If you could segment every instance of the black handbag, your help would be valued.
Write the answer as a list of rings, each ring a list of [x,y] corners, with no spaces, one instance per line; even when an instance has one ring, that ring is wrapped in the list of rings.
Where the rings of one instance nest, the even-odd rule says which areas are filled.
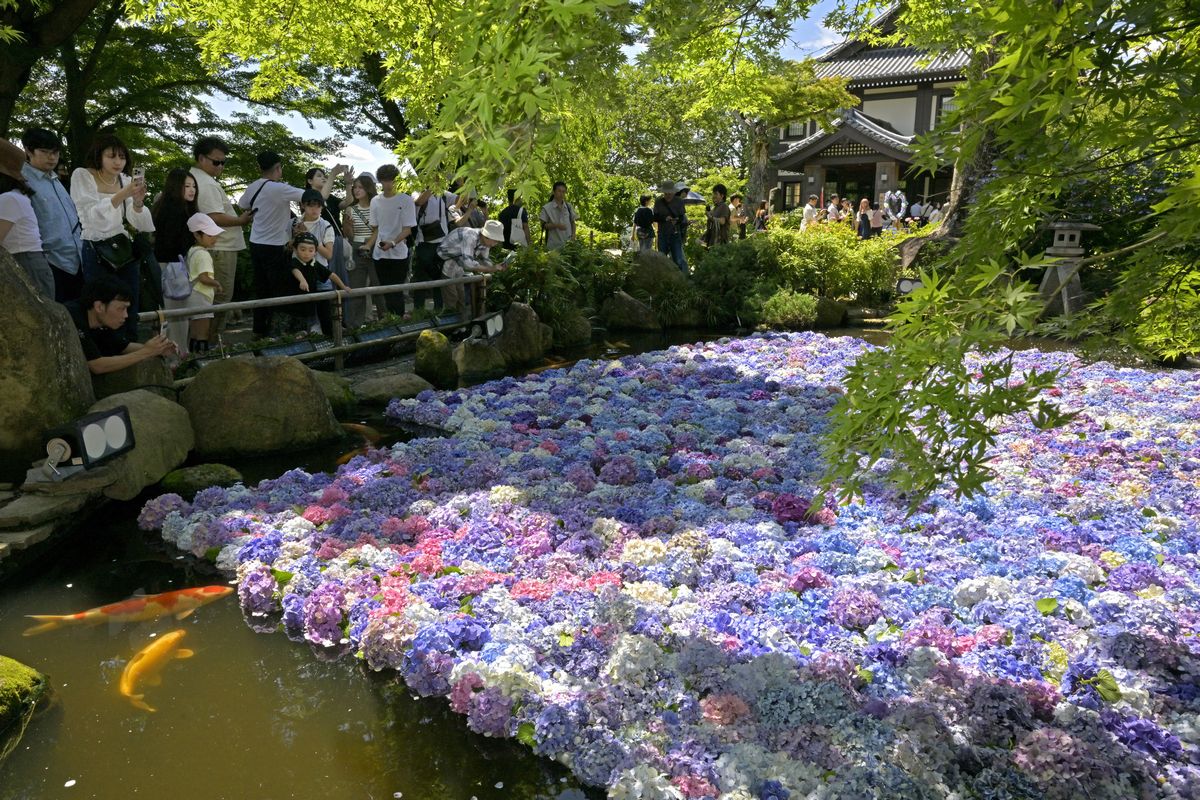
[[[140,290],[139,311],[155,311],[164,307],[162,288],[162,271],[154,251],[153,239],[150,234],[143,232],[137,232],[133,245],[135,258],[140,264],[139,277],[141,285]]]
[[[96,241],[92,243],[100,262],[114,272],[118,272],[136,259],[133,241],[125,233],[120,233],[104,240]]]

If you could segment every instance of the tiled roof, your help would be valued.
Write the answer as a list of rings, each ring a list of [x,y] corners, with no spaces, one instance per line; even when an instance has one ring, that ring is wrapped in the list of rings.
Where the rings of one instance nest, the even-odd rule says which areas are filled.
[[[820,141],[834,135],[843,125],[854,129],[873,140],[896,150],[907,153],[911,152],[911,144],[914,137],[901,134],[889,126],[864,114],[857,109],[851,108],[844,111],[843,116],[833,121],[831,130],[821,129],[812,135],[794,143],[786,150],[776,155],[773,159],[778,162],[802,151],[807,150]]]
[[[816,77],[847,77],[852,83],[867,82],[911,76],[926,76],[937,73],[958,73],[968,64],[969,56],[964,51],[937,55],[930,59],[927,53],[911,47],[868,49],[859,52],[852,56],[830,61],[819,60],[814,64]]]

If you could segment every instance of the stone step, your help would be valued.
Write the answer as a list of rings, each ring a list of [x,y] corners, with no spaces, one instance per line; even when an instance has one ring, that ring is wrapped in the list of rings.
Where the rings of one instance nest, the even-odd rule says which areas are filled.
[[[57,527],[54,523],[51,523],[24,530],[0,533],[0,544],[13,551],[21,550],[48,539]]]
[[[66,495],[39,495],[26,493],[0,508],[0,529],[26,528],[71,515],[85,506],[93,495],[87,493]]]

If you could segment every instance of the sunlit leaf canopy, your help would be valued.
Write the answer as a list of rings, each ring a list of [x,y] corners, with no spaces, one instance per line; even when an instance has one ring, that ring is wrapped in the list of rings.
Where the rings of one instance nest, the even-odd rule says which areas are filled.
[[[401,4],[383,0],[347,0],[335,3],[313,0],[168,0],[130,0],[129,13],[136,18],[183,26],[198,39],[206,64],[215,69],[232,59],[252,61],[258,69],[251,95],[262,100],[299,87],[315,92],[312,66],[355,67],[366,53],[379,53],[387,72],[382,90],[403,104],[411,134],[400,150],[432,187],[461,176],[483,192],[505,185],[527,191],[546,183],[545,158],[572,119],[612,111],[621,95],[616,79],[622,66],[635,58],[657,75],[698,80],[704,91],[694,105],[697,116],[719,105],[757,115],[765,103],[754,96],[761,84],[753,70],[771,69],[794,22],[809,10],[813,0],[766,2],[742,0],[704,4],[673,0],[631,3],[626,0],[484,0],[468,3],[446,0]]]

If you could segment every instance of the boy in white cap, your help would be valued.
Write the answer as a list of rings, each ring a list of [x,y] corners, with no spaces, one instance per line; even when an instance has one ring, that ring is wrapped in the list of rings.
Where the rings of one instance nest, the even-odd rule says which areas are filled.
[[[195,239],[195,244],[189,249],[185,261],[193,290],[187,301],[187,308],[204,308],[213,306],[215,293],[223,288],[214,275],[214,263],[209,249],[214,247],[223,230],[208,214],[197,213],[188,218],[187,225]],[[208,332],[213,313],[191,317],[189,328],[189,353],[202,354],[209,352]]]

